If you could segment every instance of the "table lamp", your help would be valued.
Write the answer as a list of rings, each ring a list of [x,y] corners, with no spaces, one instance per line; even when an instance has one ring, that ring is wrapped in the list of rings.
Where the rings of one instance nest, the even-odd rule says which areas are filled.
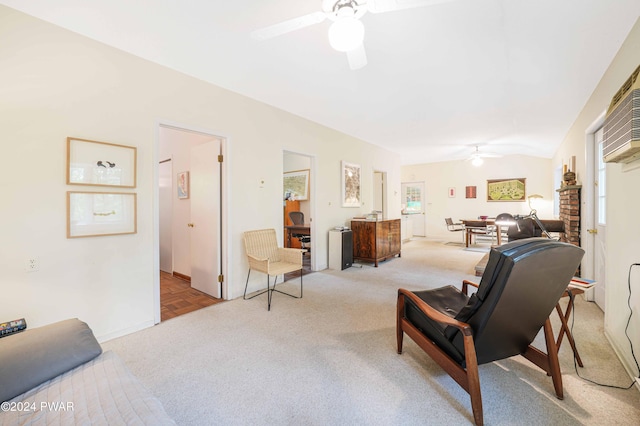
[[[540,220],[537,215],[537,211],[533,207],[537,200],[543,198],[542,195],[534,194],[528,197],[529,206],[531,210],[528,215],[512,215],[508,213],[502,213],[497,216],[495,222],[496,225],[509,227],[515,224],[519,232],[520,228],[518,224],[518,220],[523,219],[529,218],[533,220],[541,230],[542,234],[548,238],[553,239]]]

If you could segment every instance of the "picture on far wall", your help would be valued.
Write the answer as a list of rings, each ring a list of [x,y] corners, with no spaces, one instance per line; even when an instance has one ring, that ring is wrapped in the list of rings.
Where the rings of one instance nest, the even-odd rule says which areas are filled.
[[[136,188],[136,163],[137,149],[134,147],[90,140],[68,137],[67,142],[67,184],[74,185],[87,185],[132,188]]]
[[[177,174],[177,193],[178,199],[189,199],[189,171],[184,171],[186,172],[181,172]]]
[[[309,180],[310,170],[308,169],[288,172],[283,173],[283,185],[284,199],[289,200],[297,200],[304,201],[309,199]]]
[[[349,163],[342,160],[342,207],[361,207],[361,169],[360,165]]]
[[[526,178],[512,178],[510,179],[499,179],[487,180],[487,201],[525,201],[526,197]]]
[[[475,186],[466,186],[465,189],[465,195],[467,199],[473,198],[474,200],[477,196],[477,187]]]
[[[448,190],[448,197],[451,198],[455,198],[456,192],[455,188],[453,187],[449,187]]]

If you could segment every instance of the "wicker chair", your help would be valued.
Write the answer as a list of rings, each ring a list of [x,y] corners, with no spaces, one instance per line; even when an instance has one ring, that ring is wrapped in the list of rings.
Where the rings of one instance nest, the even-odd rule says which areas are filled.
[[[305,250],[290,248],[286,248],[278,247],[277,242],[275,229],[258,230],[248,231],[244,233],[244,237],[245,249],[249,264],[249,269],[243,299],[247,300],[265,293],[267,293],[268,305],[268,310],[270,310],[273,291],[296,298],[302,298],[303,294],[302,270],[303,266],[302,255]],[[300,270],[300,295],[298,296],[280,291],[275,289],[277,276]],[[246,296],[247,289],[251,270],[256,270],[267,274],[267,289],[248,298]],[[271,287],[270,276],[274,276],[273,288]]]

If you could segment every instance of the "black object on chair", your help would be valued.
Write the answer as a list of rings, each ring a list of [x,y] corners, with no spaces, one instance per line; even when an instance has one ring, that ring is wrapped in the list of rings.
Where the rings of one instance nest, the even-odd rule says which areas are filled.
[[[300,241],[301,247],[307,251],[311,251],[309,245],[311,241],[311,237],[308,235],[294,233],[293,232],[292,236]],[[300,226],[304,225],[304,213],[299,211],[293,211],[289,213],[289,217],[291,221],[294,225],[300,225]]]
[[[543,238],[530,238],[509,243],[492,249],[480,285],[464,280],[461,291],[452,286],[414,292],[398,289],[397,314],[397,337],[398,353],[402,353],[403,337],[405,332],[470,395],[475,424],[483,425],[482,404],[478,365],[514,356],[520,354],[551,375],[557,397],[563,399],[563,388],[556,346],[549,317],[573,276],[585,252],[576,246]],[[542,327],[544,330],[546,353],[530,345]],[[469,285],[479,288],[470,298],[467,291]]]

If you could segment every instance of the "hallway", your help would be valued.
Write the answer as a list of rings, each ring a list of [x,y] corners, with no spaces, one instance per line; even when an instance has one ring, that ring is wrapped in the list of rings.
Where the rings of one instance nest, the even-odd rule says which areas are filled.
[[[174,276],[164,271],[160,271],[160,292],[161,314],[161,321],[165,321],[172,318],[224,301],[223,299],[217,299],[191,287],[189,282]]]

